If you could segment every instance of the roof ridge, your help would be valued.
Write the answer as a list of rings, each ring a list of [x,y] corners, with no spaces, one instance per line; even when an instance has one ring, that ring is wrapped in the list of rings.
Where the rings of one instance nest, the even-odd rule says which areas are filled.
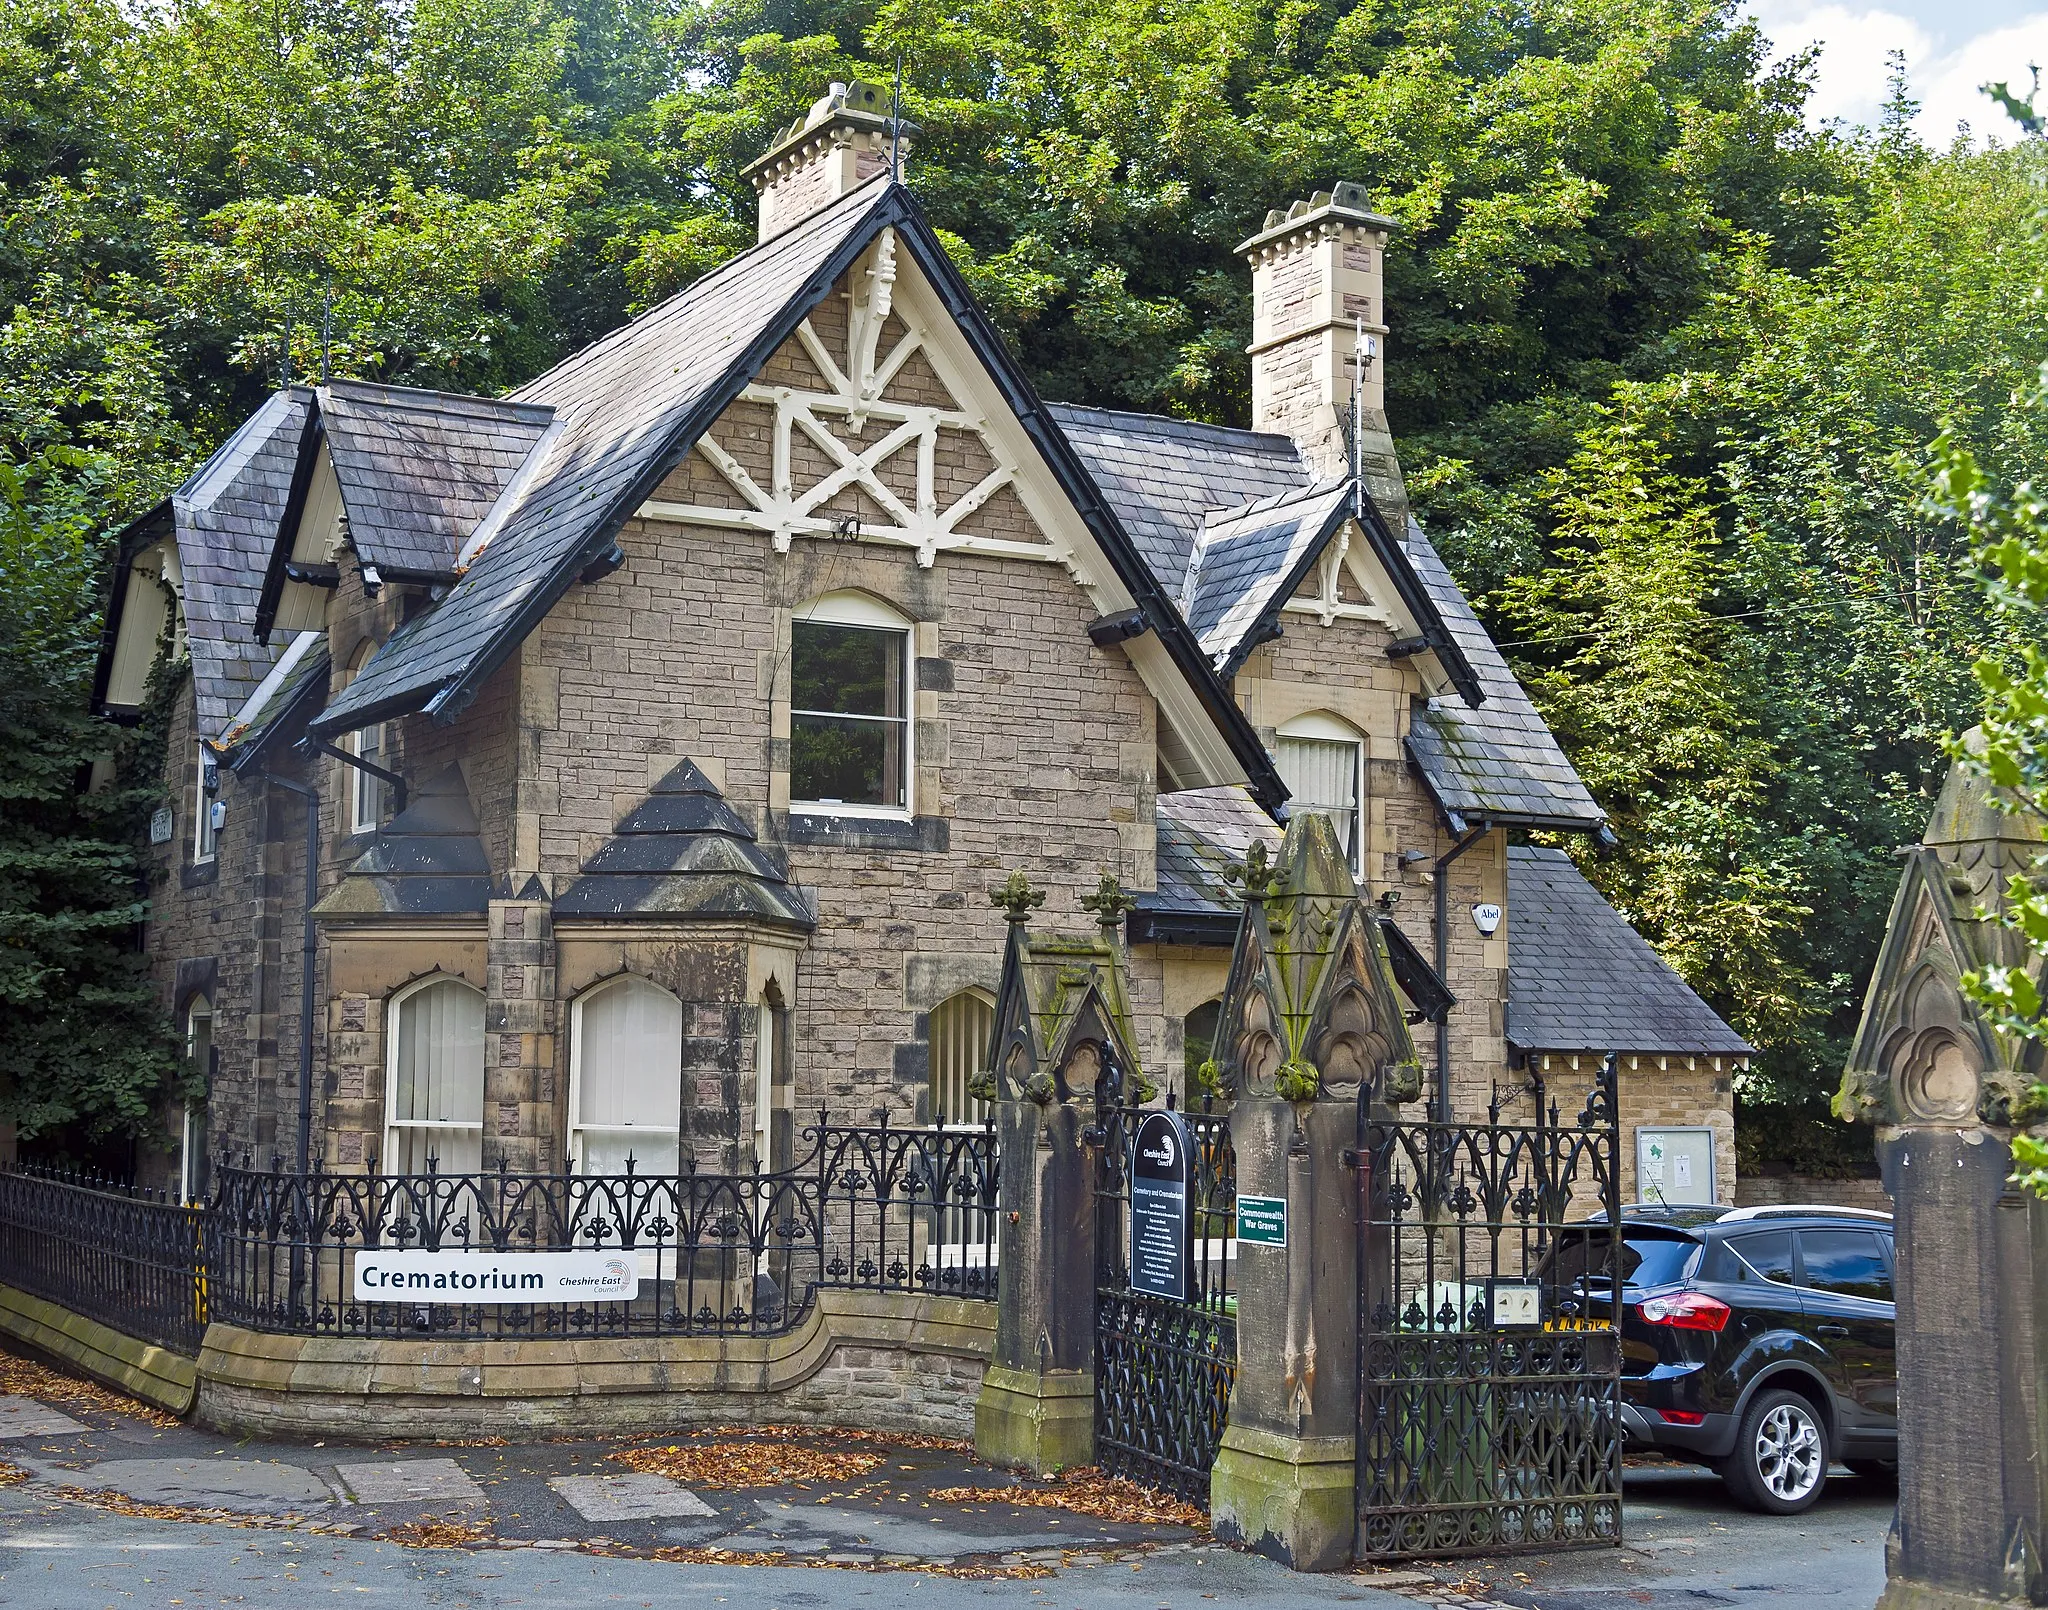
[[[1147,425],[1170,427],[1174,432],[1193,436],[1210,435],[1231,440],[1269,442],[1285,447],[1298,453],[1298,448],[1291,438],[1283,433],[1147,413],[1141,411],[1108,409],[1093,405],[1065,402],[1048,402],[1046,406],[1053,411],[1092,414],[1106,419],[1142,422]]]
[[[408,402],[417,399],[480,405],[489,409],[551,415],[554,409],[549,404],[520,401],[509,393],[496,396],[479,393],[460,393],[438,388],[411,387],[353,377],[333,377],[314,388],[316,393],[335,392],[339,387],[346,391],[368,391],[382,394],[400,402]]]

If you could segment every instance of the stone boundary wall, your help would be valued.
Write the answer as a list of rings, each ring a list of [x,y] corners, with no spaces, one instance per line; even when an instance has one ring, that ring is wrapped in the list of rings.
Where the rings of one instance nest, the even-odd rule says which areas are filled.
[[[1795,1174],[1778,1175],[1745,1175],[1737,1180],[1735,1198],[1737,1206],[1821,1205],[1874,1210],[1890,1214],[1894,1204],[1878,1178],[1835,1179]]]
[[[391,1439],[467,1437],[518,1433],[659,1434],[705,1424],[789,1422],[972,1437],[976,1402],[994,1338],[996,1304],[952,1297],[821,1290],[808,1317],[788,1335],[764,1337],[660,1337],[564,1340],[420,1340],[270,1335],[216,1323],[208,1331],[199,1361],[196,1419],[211,1428],[243,1434]]]
[[[197,1382],[195,1360],[130,1336],[46,1300],[0,1284],[0,1333],[24,1343],[27,1347],[161,1409],[183,1416],[193,1407]]]

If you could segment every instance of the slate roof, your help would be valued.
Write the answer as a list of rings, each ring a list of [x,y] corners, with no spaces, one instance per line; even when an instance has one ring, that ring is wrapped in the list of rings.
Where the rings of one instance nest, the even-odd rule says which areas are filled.
[[[737,257],[647,314],[594,343],[511,395],[514,402],[550,406],[562,425],[498,530],[444,600],[397,631],[315,723],[324,732],[351,730],[378,716],[447,703],[478,683],[593,558],[588,544],[634,510],[667,470],[680,439],[693,439],[768,354],[766,339],[794,304],[807,313],[845,265],[837,259],[892,193],[884,180],[851,192],[792,231]]]
[[[486,912],[492,891],[492,878],[477,819],[459,770],[451,763],[423,779],[411,792],[406,809],[381,827],[367,850],[350,867],[342,880],[313,910],[320,917],[390,914],[462,914]]]
[[[285,645],[277,664],[215,741],[230,757],[230,768],[239,771],[250,765],[271,740],[296,719],[301,720],[322,702],[330,677],[330,662],[325,633],[301,632]]]
[[[554,900],[556,916],[640,916],[657,919],[752,919],[808,932],[815,924],[808,908],[788,879],[786,865],[757,844],[756,836],[699,768],[687,759],[667,773],[618,826],[614,836],[581,866],[582,875]]]
[[[192,671],[198,729],[203,736],[218,735],[236,715],[277,659],[283,645],[267,647],[255,641],[254,622],[261,578],[291,486],[310,394],[297,388],[275,393],[172,495],[178,553],[183,576],[182,604]],[[116,589],[125,585],[125,564]]]
[[[1191,556],[1205,520],[1216,511],[1241,509],[1258,501],[1297,494],[1312,480],[1293,441],[1284,436],[1154,416],[1052,403],[1046,407],[1114,508],[1148,565],[1171,596],[1180,597]]]
[[[490,511],[546,429],[554,410],[544,406],[351,381],[334,381],[317,389],[317,406],[348,517],[350,540],[361,560],[390,575],[453,580],[462,545]]]
[[[1260,624],[1291,595],[1337,528],[1350,516],[1353,500],[1352,483],[1347,479],[1307,486],[1209,517],[1202,525],[1182,588],[1182,611],[1211,659],[1225,676],[1231,675],[1265,635]]]
[[[1752,1050],[1600,895],[1561,850],[1514,845],[1508,853],[1509,1042],[1526,1051],[1751,1055]]]
[[[1159,794],[1156,799],[1157,849],[1156,891],[1138,896],[1140,909],[1237,916],[1241,901],[1223,876],[1225,868],[1242,863],[1251,843],[1258,840],[1277,850],[1283,836],[1269,815],[1240,787],[1220,787]]]
[[[1480,622],[1418,523],[1409,521],[1405,549],[1414,570],[1436,604],[1443,623],[1463,653],[1485,696],[1477,709],[1457,694],[1433,697],[1412,722],[1407,748],[1435,799],[1448,814],[1466,820],[1590,830],[1605,824],[1605,817]]]

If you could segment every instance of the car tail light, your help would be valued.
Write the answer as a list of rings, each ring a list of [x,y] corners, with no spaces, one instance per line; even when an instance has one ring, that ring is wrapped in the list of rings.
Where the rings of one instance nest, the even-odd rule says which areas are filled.
[[[1682,1291],[1668,1295],[1650,1298],[1637,1305],[1637,1313],[1644,1323],[1672,1328],[1716,1332],[1722,1331],[1731,1316],[1731,1307],[1711,1296],[1698,1291]]]
[[[1680,1426],[1694,1427],[1702,1425],[1705,1417],[1704,1412],[1663,1409],[1658,1411],[1667,1423]]]

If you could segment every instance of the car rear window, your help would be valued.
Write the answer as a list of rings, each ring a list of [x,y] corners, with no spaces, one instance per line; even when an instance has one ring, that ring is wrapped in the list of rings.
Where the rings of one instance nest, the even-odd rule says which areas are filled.
[[[1792,1232],[1786,1228],[1731,1237],[1719,1243],[1709,1264],[1706,1278],[1717,1282],[1736,1283],[1760,1279],[1782,1285],[1793,1285]]]
[[[1651,1287],[1679,1283],[1687,1279],[1701,1244],[1687,1237],[1656,1232],[1641,1232],[1624,1227],[1622,1273],[1626,1287]],[[1610,1231],[1566,1231],[1546,1272],[1560,1287],[1569,1288],[1589,1279],[1596,1284],[1611,1278],[1608,1266]]]
[[[1882,1301],[1892,1301],[1891,1277],[1878,1236],[1870,1231],[1830,1228],[1807,1228],[1799,1231],[1805,1285],[1811,1288]]]

